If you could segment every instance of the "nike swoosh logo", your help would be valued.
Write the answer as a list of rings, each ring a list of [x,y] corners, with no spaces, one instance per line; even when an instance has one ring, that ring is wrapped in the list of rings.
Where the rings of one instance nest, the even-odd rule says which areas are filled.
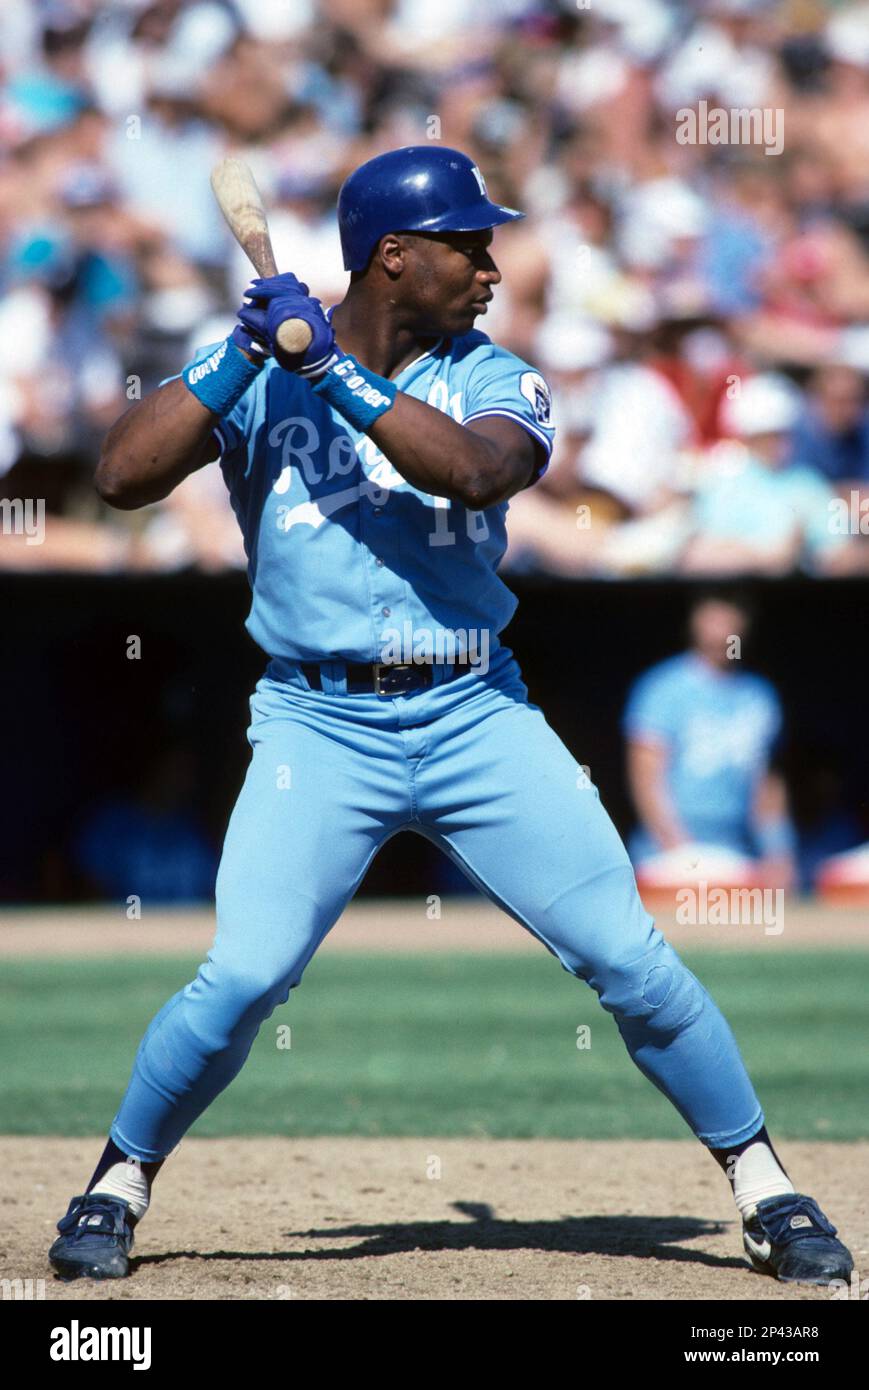
[[[747,1231],[744,1234],[746,1245],[750,1248],[750,1252],[756,1256],[760,1261],[767,1261],[771,1253],[771,1243],[767,1238],[760,1242],[756,1241]]]

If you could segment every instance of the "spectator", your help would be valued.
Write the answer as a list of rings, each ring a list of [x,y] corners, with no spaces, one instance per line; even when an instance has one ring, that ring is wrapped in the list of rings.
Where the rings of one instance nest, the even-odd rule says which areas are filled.
[[[541,570],[573,578],[593,571],[600,563],[606,523],[602,507],[597,508],[597,526],[582,525],[583,514],[591,515],[592,497],[582,486],[578,461],[591,429],[593,401],[600,372],[612,352],[612,338],[599,325],[564,314],[550,316],[543,320],[535,346],[534,359],[545,373],[553,391],[553,417],[557,429],[555,446],[548,470],[536,487],[517,494],[511,501],[508,519],[509,546],[505,562],[506,570],[530,572]]]
[[[792,452],[795,460],[814,469],[835,485],[869,483],[869,413],[863,379],[858,371],[846,365],[829,365],[818,369],[810,379],[806,401],[792,435]]]
[[[457,0],[434,10],[417,0],[121,0],[3,0],[0,20],[0,323],[18,327],[0,340],[0,471],[26,458],[37,496],[53,496],[52,562],[158,566],[184,554],[209,567],[231,550],[180,535],[178,514],[148,518],[160,545],[115,546],[119,523],[86,494],[109,396],[151,386],[175,369],[182,344],[207,341],[206,321],[234,307],[250,271],[223,224],[207,184],[211,164],[228,152],[248,159],[270,204],[277,262],[295,269],[324,302],[340,297],[345,281],[333,219],[336,193],[347,171],[386,147],[436,138],[475,155],[497,199],[527,210],[527,219],[495,242],[504,279],[485,326],[495,340],[529,357],[554,322],[613,337],[613,351],[590,392],[580,381],[554,380],[565,438],[543,488],[515,503],[511,563],[574,576],[674,571],[685,548],[685,467],[712,480],[719,460],[715,407],[728,378],[785,366],[812,374],[791,469],[754,462],[724,500],[731,512],[744,485],[746,508],[764,491],[798,510],[800,539],[722,557],[714,530],[683,562],[687,572],[748,568],[774,574],[800,561],[817,576],[861,566],[860,549],[825,538],[804,484],[821,476],[836,487],[866,480],[864,421],[854,377],[836,369],[869,322],[869,5],[809,7],[796,35],[786,6],[753,0],[653,0],[580,7],[553,0],[483,0],[471,13]],[[700,104],[784,114],[785,148],[771,150],[763,131],[730,131],[725,141],[676,138],[684,111]],[[72,268],[75,290],[62,306],[32,260],[41,242]],[[61,523],[92,528],[92,545],[60,546]],[[0,562],[44,566],[50,556],[12,545]],[[40,388],[37,344],[45,344],[59,390]],[[594,526],[585,533],[575,525],[583,489],[593,493]],[[564,378],[560,365],[538,353],[540,369]]]
[[[626,281],[617,299],[608,304],[606,313],[616,337],[616,359],[601,370],[590,407],[589,440],[580,457],[580,473],[585,486],[616,502],[622,520],[647,514],[669,501],[674,491],[678,454],[693,440],[694,427],[689,413],[668,377],[651,361],[652,331],[657,323],[652,297],[638,284]]]
[[[693,505],[693,534],[681,558],[682,573],[710,575],[725,573],[783,575],[803,564],[816,574],[843,572],[850,558],[850,539],[831,526],[830,504],[835,495],[824,478],[812,468],[788,461],[788,437],[799,419],[800,395],[786,377],[770,373],[750,379],[724,406],[724,427],[737,443],[718,450],[699,479]]]

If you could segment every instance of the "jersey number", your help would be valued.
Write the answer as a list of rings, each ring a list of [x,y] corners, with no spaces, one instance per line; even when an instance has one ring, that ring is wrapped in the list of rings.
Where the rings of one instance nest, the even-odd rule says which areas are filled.
[[[435,497],[434,502],[434,530],[429,537],[429,545],[434,546],[448,546],[456,544],[456,534],[449,527],[449,499]],[[447,384],[442,380],[437,380],[433,385],[428,396],[428,404],[450,415],[460,423],[462,419],[461,400],[461,391],[449,396]],[[489,527],[482,512],[465,509],[465,522],[468,538],[477,544],[489,537]]]
[[[449,499],[437,497],[434,500],[434,529],[429,536],[429,546],[449,546],[456,544],[456,533],[449,527]],[[472,542],[479,543],[489,537],[489,527],[483,512],[470,510],[465,507],[464,512],[467,535]]]

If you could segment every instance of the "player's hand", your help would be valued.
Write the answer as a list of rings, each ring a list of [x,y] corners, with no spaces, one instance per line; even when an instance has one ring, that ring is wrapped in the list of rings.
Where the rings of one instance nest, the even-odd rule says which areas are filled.
[[[319,379],[336,355],[335,336],[319,300],[309,295],[308,287],[290,272],[271,277],[254,279],[248,287],[242,307],[238,312],[239,326],[233,331],[233,338],[237,345],[254,357],[274,355],[280,365],[310,381]],[[307,351],[299,354],[286,354],[277,344],[277,333],[284,320],[303,319],[311,327],[312,339]]]
[[[771,888],[777,888],[787,892],[795,888],[797,881],[797,870],[795,862],[790,855],[783,854],[774,856],[767,856],[759,861],[759,868],[764,884]]]

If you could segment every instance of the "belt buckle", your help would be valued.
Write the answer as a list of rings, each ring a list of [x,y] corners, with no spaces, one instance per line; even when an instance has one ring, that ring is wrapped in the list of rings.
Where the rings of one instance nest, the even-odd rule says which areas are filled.
[[[374,663],[374,691],[379,696],[387,696],[394,693],[401,693],[400,688],[397,692],[394,687],[384,688],[384,680],[389,678],[389,673],[402,672],[413,672],[415,668],[409,663]]]

